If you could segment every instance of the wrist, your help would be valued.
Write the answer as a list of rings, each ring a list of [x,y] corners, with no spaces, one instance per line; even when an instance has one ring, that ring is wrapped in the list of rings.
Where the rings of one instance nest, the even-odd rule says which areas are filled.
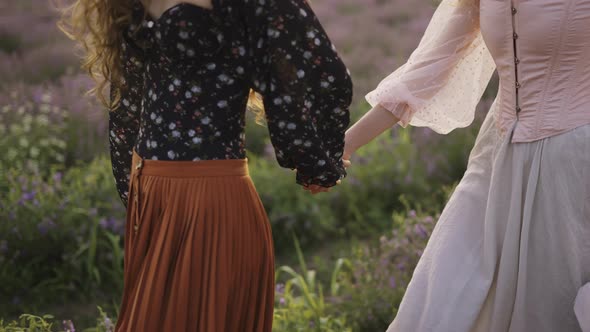
[[[343,153],[342,160],[350,160],[352,156],[356,151],[357,150],[347,149],[345,148],[344,152]]]
[[[350,137],[349,135],[346,135],[343,153],[342,159],[345,160],[349,160],[356,151],[359,148],[351,142]]]

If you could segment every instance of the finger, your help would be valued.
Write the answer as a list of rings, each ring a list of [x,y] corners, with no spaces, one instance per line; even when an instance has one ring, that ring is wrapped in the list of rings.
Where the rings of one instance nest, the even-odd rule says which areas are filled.
[[[317,192],[317,187],[314,185],[308,185],[303,187],[305,191],[307,191],[313,194]]]
[[[313,194],[317,194],[319,192],[320,188],[316,185],[311,185],[310,188],[310,192]]]
[[[343,160],[343,165],[346,169],[347,168],[351,166],[351,161],[349,160]]]
[[[329,192],[330,190],[329,188],[325,188],[321,187],[321,188],[316,189],[311,192],[315,194],[319,193],[324,192]]]

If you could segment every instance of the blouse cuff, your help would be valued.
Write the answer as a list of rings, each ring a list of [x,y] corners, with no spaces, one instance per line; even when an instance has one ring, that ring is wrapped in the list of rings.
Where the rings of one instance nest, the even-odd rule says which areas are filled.
[[[415,113],[410,106],[404,103],[395,103],[381,102],[376,106],[380,107],[389,112],[398,119],[398,122],[401,127],[405,128],[409,126],[412,119]]]
[[[405,128],[409,126],[417,110],[423,107],[424,101],[414,96],[405,85],[393,79],[385,78],[376,89],[366,95],[367,102],[373,107],[379,106],[393,114],[395,117],[399,119],[398,123]]]
[[[336,185],[338,181],[342,179],[347,175],[342,161],[341,159],[336,162],[332,161],[330,165],[326,165],[322,167],[319,166],[313,169],[297,169],[297,173],[296,180],[297,184],[304,186],[313,185],[317,185],[328,188]]]

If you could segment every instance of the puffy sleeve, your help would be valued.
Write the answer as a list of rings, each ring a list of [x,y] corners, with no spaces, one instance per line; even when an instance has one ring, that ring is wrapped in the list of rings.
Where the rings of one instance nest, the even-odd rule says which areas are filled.
[[[311,8],[305,0],[243,0],[244,17],[246,24],[253,67],[252,87],[263,96],[270,137],[279,163],[283,167],[297,170],[297,183],[304,185],[315,184],[330,188],[346,174],[342,162],[344,143],[344,133],[349,124],[349,108],[352,98],[352,83],[347,69],[337,53],[333,45]]]
[[[378,105],[390,111],[398,118],[403,127],[410,125],[430,128],[439,133],[445,134],[457,128],[465,127],[472,123],[476,107],[495,69],[495,64],[483,40],[480,30],[479,0],[443,0],[437,9],[418,47],[412,54],[406,64],[381,81],[377,88],[366,96],[367,101],[374,107]]]
[[[144,82],[143,75],[143,64],[138,53],[131,51],[129,45],[125,44],[123,50],[123,80],[120,90],[120,100],[117,107],[109,112],[109,137],[111,160],[113,173],[116,181],[116,186],[123,203],[127,206],[129,180],[133,150],[139,130],[139,121],[142,104],[142,98]],[[114,98],[115,94],[113,87],[111,87],[111,98]]]

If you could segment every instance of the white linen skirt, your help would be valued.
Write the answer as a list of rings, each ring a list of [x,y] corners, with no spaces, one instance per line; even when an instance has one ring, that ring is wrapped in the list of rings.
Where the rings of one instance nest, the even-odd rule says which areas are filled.
[[[466,173],[450,199],[417,266],[395,319],[387,332],[580,332],[583,319],[589,319],[590,312],[581,312],[590,309],[590,291],[578,293],[585,284],[590,282],[590,125],[583,126],[563,134],[530,143],[510,143],[511,133],[500,134],[496,126],[492,107],[481,129],[470,157]],[[574,309],[575,301],[578,318]]]

